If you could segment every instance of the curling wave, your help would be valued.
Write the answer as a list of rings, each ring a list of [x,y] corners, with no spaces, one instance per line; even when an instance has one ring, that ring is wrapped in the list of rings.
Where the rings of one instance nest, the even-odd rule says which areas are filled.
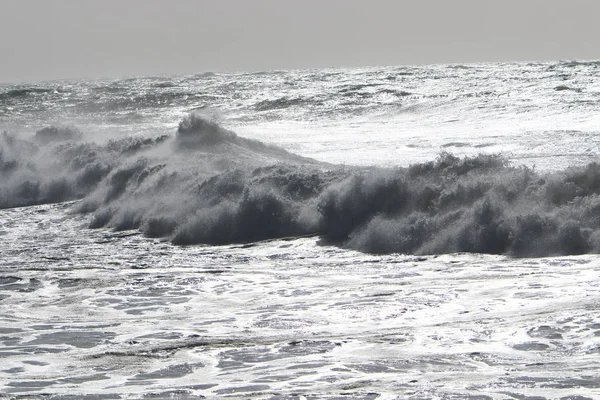
[[[28,141],[5,134],[0,137],[0,208],[81,199],[74,207],[77,212],[91,214],[91,228],[107,227],[118,230],[137,229],[149,236],[169,238],[174,244],[216,244],[241,243],[288,236],[316,234],[325,242],[366,252],[385,253],[435,254],[453,252],[472,252],[529,256],[542,256],[600,252],[600,165],[595,163],[554,173],[542,174],[528,168],[512,166],[500,156],[482,155],[465,159],[442,153],[435,161],[402,168],[353,168],[333,166],[295,155],[277,147],[241,137],[198,114],[191,114],[182,121],[176,135],[112,141],[105,145],[84,142],[76,129],[55,127],[39,131],[36,140]]]

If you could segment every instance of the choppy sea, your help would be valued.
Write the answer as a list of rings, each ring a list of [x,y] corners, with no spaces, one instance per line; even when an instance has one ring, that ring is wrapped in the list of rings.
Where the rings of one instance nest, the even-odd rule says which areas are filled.
[[[34,82],[0,85],[0,399],[361,399],[582,400],[600,397],[600,62],[554,62],[384,67],[149,77],[108,80]]]

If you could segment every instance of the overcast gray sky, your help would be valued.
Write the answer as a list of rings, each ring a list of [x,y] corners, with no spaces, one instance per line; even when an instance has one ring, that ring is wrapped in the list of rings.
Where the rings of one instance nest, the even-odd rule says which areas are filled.
[[[336,0],[0,0],[0,82],[89,77],[111,77],[173,73],[219,72],[346,66],[390,65],[494,61],[580,59],[600,59],[600,0]]]

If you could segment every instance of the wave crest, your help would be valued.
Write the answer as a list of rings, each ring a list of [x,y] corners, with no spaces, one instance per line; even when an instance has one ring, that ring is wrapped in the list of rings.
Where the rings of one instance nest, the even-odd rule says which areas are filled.
[[[216,123],[207,119],[207,118],[198,112],[193,112],[184,118],[180,123],[177,132],[177,140],[181,147],[192,147],[209,145],[214,145],[225,142],[238,140],[238,135],[221,127]]]

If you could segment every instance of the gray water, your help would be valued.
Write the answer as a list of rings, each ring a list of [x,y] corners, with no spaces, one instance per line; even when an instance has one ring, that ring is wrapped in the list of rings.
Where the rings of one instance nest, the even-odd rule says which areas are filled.
[[[600,84],[597,63],[560,62],[271,72],[233,75],[214,74],[84,82],[43,82],[0,89],[0,129],[5,130],[0,149],[0,326],[0,393],[9,398],[194,399],[198,398],[321,399],[347,398],[380,399],[599,399],[600,263],[597,254],[597,168]],[[424,207],[423,187],[431,187],[431,205]]]

